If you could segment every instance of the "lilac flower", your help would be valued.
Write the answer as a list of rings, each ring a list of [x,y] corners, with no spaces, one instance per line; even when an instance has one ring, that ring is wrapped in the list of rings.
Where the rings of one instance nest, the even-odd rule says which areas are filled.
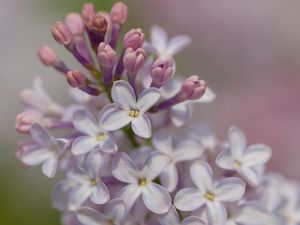
[[[168,41],[168,36],[165,30],[159,26],[158,25],[154,25],[151,30],[151,43],[147,42],[145,42],[144,46],[148,51],[153,53],[157,55],[162,58],[171,58],[179,52],[189,44],[191,43],[191,38],[186,35],[178,35],[169,40]]]
[[[145,113],[157,102],[160,97],[160,93],[158,89],[154,88],[145,89],[139,96],[137,100],[133,89],[126,81],[118,81],[114,83],[112,90],[112,98],[115,103],[110,105],[103,110],[103,115],[101,119],[103,129],[108,131],[112,131],[117,130],[125,126],[130,123],[135,134],[141,137],[146,138],[150,138],[152,134],[151,127],[151,123],[149,117]]]
[[[64,153],[65,150],[66,140],[54,138],[43,126],[38,123],[34,123],[31,127],[31,134],[33,139],[35,143],[30,149],[28,149],[26,153],[22,155],[21,159],[24,164],[31,166],[42,164],[42,170],[44,175],[48,177],[54,177],[57,169],[60,156]]]
[[[124,153],[119,152],[113,159],[112,166],[112,172],[115,178],[119,180],[128,184],[122,189],[118,195],[121,198],[126,202],[129,209],[130,209],[136,200],[141,196],[146,207],[151,211],[155,213],[160,214],[167,212],[171,204],[171,198],[167,190],[161,186],[153,182],[154,179],[161,174],[164,169],[167,165],[168,159],[164,154],[157,152],[151,153],[142,169],[138,171],[138,169],[132,160]]]
[[[272,153],[270,148],[268,146],[261,144],[252,145],[246,148],[246,139],[242,131],[237,128],[233,127],[229,129],[228,135],[229,143],[230,148],[222,151],[218,156],[216,160],[217,165],[221,168],[228,170],[235,170],[248,181],[251,185],[255,186],[259,184],[262,174],[262,168],[266,162],[270,159]]]
[[[193,140],[185,140],[181,141],[175,145],[174,145],[172,136],[169,134],[169,130],[163,130],[157,132],[152,141],[155,149],[163,153],[170,159],[167,167],[165,168],[160,176],[162,185],[170,192],[173,192],[177,186],[179,180],[179,176],[176,165],[180,162],[188,161],[196,159],[200,157],[203,153],[203,149],[200,144]]]
[[[74,113],[73,118],[73,123],[75,128],[79,131],[85,135],[79,137],[73,142],[72,147],[72,153],[76,155],[80,154],[84,154],[90,151],[95,148],[99,148],[102,151],[108,153],[113,153],[117,151],[117,146],[111,134],[103,129],[102,121],[99,115],[99,122],[96,121],[93,115],[89,112],[85,110],[79,110]]]
[[[208,214],[210,222],[215,225],[225,225],[227,219],[227,215],[225,207],[222,203],[225,202],[233,202],[239,200],[244,195],[245,191],[245,183],[239,179],[234,177],[230,178],[225,178],[221,180],[217,181],[213,181],[213,175],[212,170],[208,163],[199,161],[194,163],[191,167],[190,171],[192,180],[196,186],[196,188],[185,188],[179,191],[176,195],[174,201],[175,206],[180,210],[185,211],[192,211],[204,206],[208,209]]]
[[[104,209],[104,213],[101,213],[91,208],[85,207],[79,209],[76,214],[79,221],[84,225],[112,225],[112,224],[116,225],[120,225],[125,217],[126,217],[126,213],[127,211],[125,202],[121,199],[113,199],[106,205]]]

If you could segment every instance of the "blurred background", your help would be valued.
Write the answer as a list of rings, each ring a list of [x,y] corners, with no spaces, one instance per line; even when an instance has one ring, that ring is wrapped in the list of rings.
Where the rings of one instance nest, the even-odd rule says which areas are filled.
[[[128,0],[130,14],[127,26],[140,27],[148,34],[152,24],[158,24],[166,28],[170,35],[185,33],[192,37],[194,43],[176,57],[178,73],[184,75],[200,74],[219,96],[213,104],[196,106],[194,119],[208,120],[221,138],[225,138],[228,127],[232,125],[241,127],[247,135],[250,143],[262,142],[271,146],[275,152],[269,168],[300,181],[299,165],[300,155],[300,47],[300,1],[286,0],[243,0],[215,1],[193,0],[157,0],[141,1]],[[42,76],[50,93],[63,102],[67,102],[66,96],[65,82],[55,71],[43,67],[36,56],[36,49],[41,45],[47,43],[58,51],[61,56],[72,62],[72,58],[52,40],[49,28],[55,21],[60,20],[70,11],[80,11],[84,0],[0,0],[1,5],[0,10],[0,64],[1,68],[0,85],[0,105],[0,225],[33,225],[38,224],[49,225],[59,224],[59,214],[51,208],[50,194],[54,181],[41,176],[40,168],[25,170],[14,157],[17,141],[23,138],[14,131],[15,115],[22,110],[17,97],[21,89],[31,86],[32,77]],[[99,9],[108,10],[115,1],[109,0],[93,1]]]

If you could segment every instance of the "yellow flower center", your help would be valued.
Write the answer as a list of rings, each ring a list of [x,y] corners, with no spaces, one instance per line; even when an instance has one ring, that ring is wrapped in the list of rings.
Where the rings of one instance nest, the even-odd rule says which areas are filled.
[[[138,117],[140,112],[138,111],[140,110],[135,109],[131,109],[129,115],[129,116],[134,118]]]
[[[139,183],[140,186],[145,186],[147,183],[147,179],[145,178],[140,178],[138,183]]]
[[[213,201],[215,197],[215,195],[213,193],[209,192],[207,192],[204,197],[208,200],[211,201]]]
[[[97,183],[96,179],[91,180],[90,182],[92,186],[96,186],[97,184]]]
[[[241,168],[242,164],[240,161],[236,160],[234,162],[234,167],[238,169]]]
[[[105,137],[105,134],[103,133],[99,133],[97,136],[97,141],[104,141]]]

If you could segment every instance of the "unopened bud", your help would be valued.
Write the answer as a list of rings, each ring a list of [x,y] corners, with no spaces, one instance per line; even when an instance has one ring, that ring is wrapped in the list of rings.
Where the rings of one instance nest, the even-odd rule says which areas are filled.
[[[45,45],[45,46],[40,47],[38,50],[38,55],[43,64],[47,66],[51,66],[55,65],[58,61],[58,59],[57,55],[52,48],[49,47]]]
[[[124,24],[126,22],[128,15],[128,10],[127,5],[122,2],[118,2],[114,4],[111,10],[111,17],[113,22],[119,24]]]
[[[92,21],[92,25],[91,29],[98,32],[106,32],[108,24],[107,21],[104,16],[99,14],[100,15],[95,16],[95,17]]]
[[[86,3],[83,5],[82,12],[82,17],[84,21],[87,26],[91,25],[92,21],[96,15],[96,11],[94,5],[91,3]]]
[[[100,64],[105,67],[107,68],[111,68],[114,67],[117,61],[117,54],[115,50],[111,48],[111,46],[110,45],[103,42],[101,42],[98,47],[97,57]]]
[[[135,50],[131,49],[133,48],[128,48],[125,52],[123,64],[124,64],[124,68],[126,69],[129,74],[136,74],[138,70],[142,68],[145,62],[147,57],[147,53],[146,52],[143,48],[139,48]]]
[[[159,58],[153,63],[151,71],[151,76],[153,80],[151,86],[157,87],[158,88],[165,84],[166,82],[170,80],[170,79],[173,75],[173,61],[168,59],[163,59]]]
[[[65,45],[69,45],[72,41],[72,34],[69,28],[62,22],[56,22],[51,28],[51,32],[55,40],[59,43]]]
[[[69,13],[66,17],[65,22],[68,27],[74,36],[75,35],[82,35],[84,33],[85,29],[84,23],[82,18],[80,14],[76,13]]]
[[[197,75],[193,75],[188,78],[183,82],[180,92],[180,97],[185,100],[195,100],[200,98],[201,97],[202,97],[206,90],[206,83],[204,80],[200,80],[198,76]]]
[[[133,48],[131,49],[135,50],[139,48],[142,47],[145,37],[145,35],[142,30],[143,29],[137,28],[139,29],[132,29],[126,33],[124,38],[123,43],[125,49],[129,48]]]
[[[16,125],[15,127],[18,132],[23,133],[29,133],[31,128],[31,125],[36,122],[39,122],[43,117],[41,113],[37,111],[29,110],[31,111],[25,111],[17,115],[16,120]]]
[[[71,70],[70,72],[69,70],[66,76],[67,81],[70,86],[76,88],[84,87],[86,84],[85,76],[84,75],[81,71],[77,70]]]

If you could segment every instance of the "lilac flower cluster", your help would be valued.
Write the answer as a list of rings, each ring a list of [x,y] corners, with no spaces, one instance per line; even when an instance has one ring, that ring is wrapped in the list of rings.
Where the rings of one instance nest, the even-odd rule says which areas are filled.
[[[17,156],[26,167],[41,165],[43,174],[51,178],[55,176],[58,170],[65,176],[64,180],[58,182],[53,191],[53,206],[63,213],[62,223],[66,225],[204,225],[262,225],[266,224],[291,225],[300,225],[300,192],[299,185],[279,175],[264,172],[272,153],[270,148],[264,144],[247,145],[243,132],[235,127],[229,128],[227,140],[221,142],[207,125],[200,123],[189,123],[193,104],[212,102],[215,98],[215,93],[196,74],[184,80],[174,77],[176,66],[173,56],[190,43],[190,38],[185,35],[178,35],[169,40],[166,32],[160,26],[152,26],[150,42],[145,41],[145,35],[141,29],[130,29],[121,39],[121,30],[128,17],[127,6],[122,2],[114,4],[110,12],[97,12],[91,3],[84,4],[81,14],[71,13],[67,15],[65,22],[57,22],[50,28],[54,39],[71,53],[80,64],[80,69],[71,68],[57,56],[54,50],[47,46],[41,47],[38,51],[39,57],[44,64],[57,70],[63,75],[69,85],[69,92],[74,103],[65,106],[53,100],[44,88],[40,78],[33,80],[33,88],[24,90],[20,97],[26,109],[17,116],[16,130],[31,137],[19,144]],[[122,43],[119,55],[116,49],[119,38]]]

